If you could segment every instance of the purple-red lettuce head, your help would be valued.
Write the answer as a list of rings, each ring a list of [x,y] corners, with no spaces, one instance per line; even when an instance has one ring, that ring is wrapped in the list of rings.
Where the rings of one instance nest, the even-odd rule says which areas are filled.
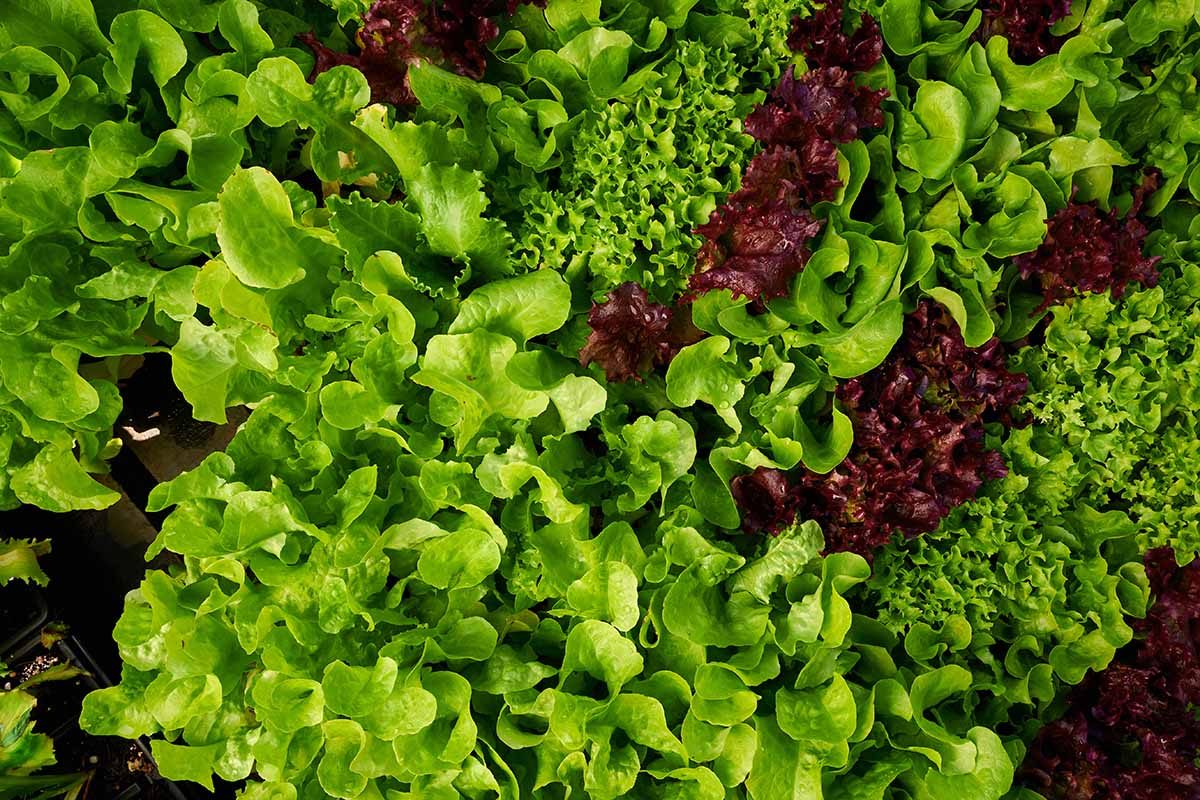
[[[689,281],[689,298],[717,289],[729,289],[735,297],[743,296],[759,302],[788,295],[792,279],[801,271],[811,255],[807,242],[821,230],[823,223],[805,209],[796,209],[784,201],[775,201],[759,206],[726,206],[715,211],[709,222],[696,231],[707,238],[697,255],[697,270]]]
[[[1115,209],[1104,213],[1093,203],[1070,202],[1047,221],[1047,237],[1035,251],[1017,256],[1013,259],[1022,277],[1034,276],[1044,294],[1037,312],[1080,292],[1100,293],[1110,289],[1114,297],[1120,297],[1131,281],[1154,287],[1158,280],[1157,264],[1160,257],[1143,255],[1143,248],[1148,229],[1136,216],[1145,196],[1157,187],[1157,173],[1150,173],[1134,193],[1133,204],[1124,216]]]
[[[608,294],[605,303],[594,303],[588,317],[591,332],[579,356],[582,366],[595,362],[604,369],[607,379],[612,382],[641,381],[642,375],[653,367],[666,365],[685,346],[699,340],[704,334],[692,324],[689,308],[673,309],[661,304],[651,302],[645,290],[635,282],[626,282]]]
[[[853,73],[840,66],[816,68],[797,76],[794,68],[786,73],[767,101],[752,112],[746,122],[746,131],[765,145],[781,144],[800,149],[809,139],[819,139],[837,143],[849,142],[860,137],[862,131],[883,126],[884,118],[880,103],[887,95],[886,89],[872,89],[858,84]]]
[[[792,29],[787,40],[790,49],[803,53],[806,62],[812,67],[825,67],[838,66],[854,71],[865,71],[870,69],[882,59],[883,41],[878,23],[865,12],[860,15],[858,27],[851,36],[845,33],[843,5],[840,1],[831,1],[808,17],[796,16],[792,22]]]
[[[983,41],[997,35],[1004,36],[1008,41],[1009,54],[1017,63],[1031,63],[1045,56],[1057,53],[1068,37],[1053,35],[1050,30],[1051,26],[1071,13],[1071,0],[991,0],[983,6],[983,23],[978,34]]]
[[[500,32],[494,17],[506,12],[510,14],[522,3],[518,0],[376,0],[362,18],[362,23],[356,37],[361,52],[352,55],[335,52],[309,33],[297,37],[314,51],[316,61],[311,78],[334,66],[349,65],[359,69],[367,79],[372,91],[372,101],[404,106],[417,103],[407,81],[408,67],[420,63],[432,63],[473,79],[482,79],[486,64],[487,46]],[[538,0],[537,5],[544,5],[544,0]]]
[[[847,458],[827,475],[806,472],[789,480],[785,501],[774,502],[775,517],[756,507],[743,519],[751,529],[757,520],[770,520],[763,529],[773,532],[781,527],[777,518],[788,513],[817,521],[823,527],[828,551],[850,550],[868,557],[894,534],[914,535],[934,530],[951,509],[973,498],[984,481],[1007,474],[1000,454],[985,447],[984,423],[995,421],[1011,424],[1011,410],[1025,394],[1027,377],[1007,371],[1004,350],[996,339],[975,350],[966,346],[957,324],[941,306],[925,300],[906,318],[904,335],[881,366],[840,386],[836,395],[854,427],[854,444]]]
[[[785,472],[778,469],[758,467],[751,474],[735,477],[731,482],[731,493],[741,513],[743,530],[747,532],[766,532],[777,535],[795,520],[796,514],[794,489]]]

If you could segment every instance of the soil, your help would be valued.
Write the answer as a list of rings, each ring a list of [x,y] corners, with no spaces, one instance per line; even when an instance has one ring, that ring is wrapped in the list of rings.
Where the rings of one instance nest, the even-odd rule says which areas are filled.
[[[157,775],[153,764],[136,742],[113,737],[96,737],[85,734],[76,729],[65,731],[54,738],[58,763],[52,771],[61,773],[90,772],[91,776],[81,794],[81,800],[112,800],[133,787],[137,787],[137,793],[130,792],[130,796],[168,798],[173,795],[162,791],[151,781]]]
[[[68,680],[50,681],[34,687],[33,692],[37,699],[37,705],[34,714],[38,730],[44,732],[54,731],[65,725],[73,724],[77,720],[84,696],[98,685],[88,676],[84,675]],[[13,688],[50,668],[70,661],[63,654],[51,650],[39,652],[36,656],[15,658],[3,683],[5,689]]]
[[[194,448],[203,446],[218,428],[216,423],[193,420],[191,407],[174,383],[169,355],[151,354],[145,358],[143,365],[128,379],[121,383],[123,402],[122,414],[118,421],[118,426],[130,426],[140,431],[156,428],[179,448]]]

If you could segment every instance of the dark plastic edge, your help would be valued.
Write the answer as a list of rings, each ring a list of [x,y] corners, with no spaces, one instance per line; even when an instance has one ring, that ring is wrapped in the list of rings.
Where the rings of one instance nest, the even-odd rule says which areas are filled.
[[[20,649],[24,649],[26,641],[39,631],[49,621],[49,610],[43,593],[35,587],[30,587],[34,590],[32,594],[37,606],[34,615],[26,625],[0,644],[0,660],[16,653]]]

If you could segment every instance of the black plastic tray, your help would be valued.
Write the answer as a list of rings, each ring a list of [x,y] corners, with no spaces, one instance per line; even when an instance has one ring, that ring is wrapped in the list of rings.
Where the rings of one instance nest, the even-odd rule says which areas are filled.
[[[49,612],[44,596],[36,587],[22,582],[14,582],[3,587],[4,611],[12,617],[0,632],[0,661],[7,654],[13,651],[41,629],[48,622]]]
[[[86,675],[78,678],[88,692],[113,685],[112,681],[86,649],[74,636],[68,635],[54,642],[46,649],[41,639],[41,630],[47,615],[46,604],[42,598],[41,607],[41,622],[34,626],[21,641],[6,645],[6,649],[0,649],[0,659],[12,664],[19,663],[41,649],[48,650],[63,661],[72,663],[85,671]],[[134,778],[135,782],[110,799],[96,797],[96,800],[131,800],[135,798],[152,797],[158,800],[189,800],[187,795],[173,782],[155,774],[141,774]],[[79,732],[77,717],[58,721],[51,729],[44,732],[57,742]],[[151,750],[146,740],[140,739],[129,743],[142,754],[148,764],[154,764]]]

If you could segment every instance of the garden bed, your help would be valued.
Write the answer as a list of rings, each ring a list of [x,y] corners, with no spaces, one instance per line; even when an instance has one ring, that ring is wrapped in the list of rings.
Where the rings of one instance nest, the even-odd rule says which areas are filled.
[[[848,800],[1200,800],[1200,331],[1200,10],[1189,0],[146,0],[0,2],[0,536],[0,653],[13,673],[0,697],[0,791],[42,768],[89,771],[91,796],[488,800]]]

